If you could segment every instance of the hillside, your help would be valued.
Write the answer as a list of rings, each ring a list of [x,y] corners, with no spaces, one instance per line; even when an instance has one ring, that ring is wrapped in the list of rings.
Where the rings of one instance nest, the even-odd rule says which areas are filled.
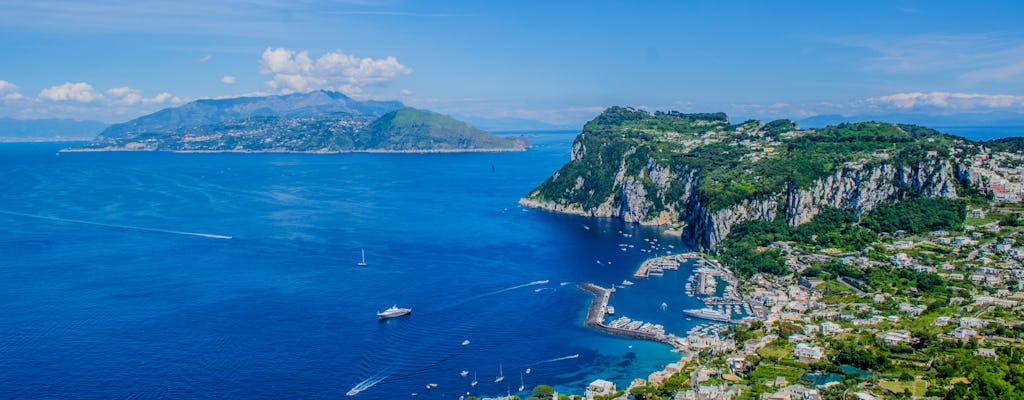
[[[200,100],[177,107],[165,109],[106,129],[85,150],[202,151],[228,151],[257,152],[278,151],[301,152],[377,151],[493,151],[523,150],[524,146],[515,141],[500,138],[445,116],[404,107],[400,102],[356,101],[340,93],[325,91],[316,91],[289,95]]]
[[[356,149],[405,150],[445,150],[464,149],[468,150],[481,149],[524,150],[525,143],[516,140],[503,138],[475,128],[465,123],[446,116],[412,108],[405,108],[384,115],[356,133],[352,146]]]
[[[572,146],[571,160],[521,201],[524,205],[583,215],[620,218],[624,221],[655,225],[667,225],[682,229],[684,237],[700,248],[711,249],[723,241],[736,226],[749,221],[780,222],[788,226],[798,226],[813,220],[820,212],[833,209],[850,210],[856,217],[871,212],[881,205],[917,198],[958,198],[963,191],[975,192],[989,181],[971,168],[969,157],[984,150],[978,143],[917,126],[870,122],[843,124],[804,131],[787,119],[765,123],[753,120],[733,125],[723,113],[693,114],[650,112],[613,106],[586,124]]]
[[[164,133],[180,131],[185,129],[256,118],[308,118],[320,116],[367,115],[378,116],[404,107],[400,102],[356,101],[340,93],[322,90],[313,92],[274,96],[241,97],[224,99],[207,99],[197,100],[178,107],[168,108],[122,123],[113,125],[106,129],[97,137],[97,141],[106,141],[124,139],[143,134]]]

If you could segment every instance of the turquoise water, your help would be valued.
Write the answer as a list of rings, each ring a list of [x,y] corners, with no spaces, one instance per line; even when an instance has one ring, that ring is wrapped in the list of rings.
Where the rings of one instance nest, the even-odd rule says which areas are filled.
[[[607,336],[580,326],[591,297],[573,285],[587,281],[607,286],[629,278],[637,284],[620,290],[611,299],[619,314],[662,324],[679,335],[694,325],[678,311],[700,306],[682,292],[688,270],[641,282],[631,278],[636,266],[649,255],[638,251],[646,236],[682,249],[682,244],[652,228],[517,208],[516,201],[567,161],[573,134],[549,133],[533,137],[536,148],[521,154],[230,154],[56,153],[64,144],[0,144],[0,335],[0,391],[4,398],[148,399],[153,398],[339,398],[359,384],[367,388],[356,398],[394,398],[419,392],[419,398],[455,398],[468,392],[494,395],[516,390],[521,372],[531,367],[526,387],[544,383],[579,394],[592,379],[605,378],[623,385],[679,358],[667,346]],[[394,304],[414,308],[409,317],[379,322],[374,313]],[[476,371],[480,384],[473,389],[460,370]],[[361,249],[365,249],[368,267],[356,267]],[[493,383],[500,363],[506,382]],[[619,243],[633,243],[636,248],[622,253]]]

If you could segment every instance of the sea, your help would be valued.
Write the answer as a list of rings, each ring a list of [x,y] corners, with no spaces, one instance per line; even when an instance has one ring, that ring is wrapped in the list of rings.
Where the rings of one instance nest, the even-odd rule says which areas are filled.
[[[679,239],[660,230],[611,220],[562,215],[517,206],[517,201],[568,161],[573,132],[531,133],[534,148],[522,153],[402,154],[190,154],[135,152],[57,153],[75,143],[2,143],[0,152],[0,397],[7,399],[73,398],[78,399],[339,399],[355,388],[359,399],[457,399],[466,395],[496,396],[547,383],[562,393],[582,393],[588,383],[600,377],[624,387],[635,377],[644,377],[681,357],[665,345],[605,335],[582,325],[591,296],[575,286],[588,281],[607,287],[632,279],[636,285],[618,288],[611,300],[617,315],[666,325],[666,331],[680,335],[701,322],[685,319],[681,310],[702,306],[682,290],[693,266],[641,281],[631,276],[639,264],[648,257],[686,251]],[[394,305],[412,308],[410,316],[379,321],[375,313]],[[368,266],[358,266],[363,250]]]

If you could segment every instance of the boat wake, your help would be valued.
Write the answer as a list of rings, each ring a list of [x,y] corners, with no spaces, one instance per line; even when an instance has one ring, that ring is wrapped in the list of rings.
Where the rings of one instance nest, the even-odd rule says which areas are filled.
[[[549,283],[549,280],[539,280],[498,290],[479,295],[471,298],[475,299],[498,294],[514,290],[532,286],[541,285]]]
[[[103,223],[90,221],[45,216],[5,211],[0,211],[0,214],[29,218],[59,222],[97,226],[110,228],[160,233],[182,235],[225,240],[232,239],[232,236],[204,233],[191,232],[161,229],[157,228],[142,227],[125,225]]]
[[[532,365],[535,365],[544,364],[549,363],[566,360],[579,358],[580,354],[573,354],[575,355],[571,355],[552,359],[537,362]]]
[[[359,393],[372,387],[382,381],[388,378],[390,374],[389,371],[384,371],[373,375],[358,383],[349,390],[346,394],[348,396],[354,396]]]

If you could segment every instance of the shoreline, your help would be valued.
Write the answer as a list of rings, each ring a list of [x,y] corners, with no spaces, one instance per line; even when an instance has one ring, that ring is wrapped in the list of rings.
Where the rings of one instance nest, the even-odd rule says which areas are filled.
[[[444,149],[422,150],[339,150],[323,151],[319,150],[313,151],[289,150],[169,150],[147,149],[103,148],[92,149],[84,148],[59,149],[59,153],[89,153],[122,152],[176,153],[189,154],[193,153],[200,154],[214,154],[227,153],[250,154],[336,154],[359,153],[402,154],[454,153],[491,153],[524,152],[528,150],[527,148],[501,149]]]
[[[665,236],[676,237],[681,237],[683,233],[683,228],[669,224],[637,222],[627,222],[609,212],[604,212],[600,209],[589,211],[573,206],[569,207],[561,205],[548,201],[540,201],[526,197],[522,197],[517,202],[518,206],[542,210],[554,213],[572,215],[583,217],[598,218],[609,218],[617,220],[621,222],[636,224],[641,226],[658,228],[660,233]]]

